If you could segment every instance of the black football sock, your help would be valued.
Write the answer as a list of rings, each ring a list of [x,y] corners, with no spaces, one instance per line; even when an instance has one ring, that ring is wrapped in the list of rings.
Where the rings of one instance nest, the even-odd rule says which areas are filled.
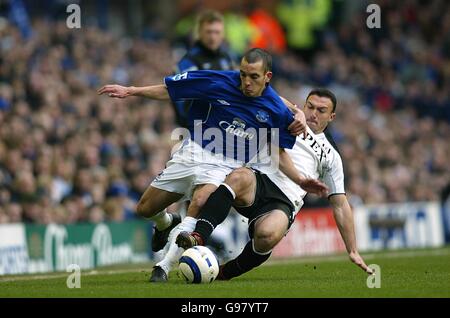
[[[211,194],[206,202],[200,211],[194,232],[198,233],[202,238],[204,243],[206,243],[214,229],[221,223],[225,220],[228,215],[233,202],[235,197],[234,193],[230,187],[222,184]]]
[[[271,255],[271,251],[264,254],[255,252],[253,248],[253,240],[250,240],[246,245],[240,255],[236,258],[232,260],[225,264],[222,270],[222,273],[225,278],[228,279],[239,276],[264,263]]]

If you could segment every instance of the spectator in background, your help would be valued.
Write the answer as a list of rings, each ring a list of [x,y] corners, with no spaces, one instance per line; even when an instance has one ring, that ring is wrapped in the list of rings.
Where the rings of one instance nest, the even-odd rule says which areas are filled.
[[[10,223],[10,220],[8,216],[5,212],[1,206],[0,207],[0,224]]]
[[[330,16],[332,4],[332,0],[313,0],[309,1],[297,0],[282,0],[278,6],[277,11],[277,16],[284,25],[286,27],[287,37],[290,47],[308,58],[312,56],[313,51],[318,43],[314,32],[325,27]]]
[[[134,198],[140,196],[137,192],[141,191],[163,167],[170,154],[171,144],[167,133],[174,129],[174,117],[171,108],[159,103],[131,101],[129,109],[122,107],[121,103],[104,103],[91,94],[89,89],[100,78],[128,80],[138,83],[142,81],[153,81],[170,72],[171,62],[160,57],[170,55],[170,49],[166,42],[148,44],[138,39],[127,48],[120,45],[116,38],[95,28],[87,27],[74,35],[64,22],[50,22],[37,18],[32,20],[32,40],[24,39],[16,27],[4,20],[0,21],[0,196],[1,216],[2,222],[68,223],[126,219]],[[107,214],[105,203],[110,199],[108,191],[117,179],[123,178],[126,188],[131,186],[131,175],[139,174],[139,180],[133,189],[133,197],[128,193],[111,199],[113,203],[126,201],[125,208],[119,206],[116,213]]]
[[[225,14],[226,28],[226,36],[231,48],[240,55],[244,54],[246,50],[248,50],[253,39],[257,37],[259,33],[255,26],[251,22],[248,17],[239,12],[240,11],[235,10],[235,12],[228,12]]]
[[[287,46],[285,35],[281,25],[276,18],[272,16],[269,12],[261,8],[257,8],[251,12],[249,16],[250,21],[258,31],[257,36],[251,41],[250,47],[256,47],[263,48],[275,55],[279,55],[285,53]]]
[[[176,73],[182,73],[187,71],[200,70],[231,70],[236,67],[234,60],[230,51],[226,49],[224,42],[225,33],[224,18],[218,11],[204,11],[198,15],[194,29],[194,35],[195,43],[179,61],[176,68]],[[189,121],[187,115],[191,102],[178,102],[174,104],[177,116],[179,126],[187,127]]]

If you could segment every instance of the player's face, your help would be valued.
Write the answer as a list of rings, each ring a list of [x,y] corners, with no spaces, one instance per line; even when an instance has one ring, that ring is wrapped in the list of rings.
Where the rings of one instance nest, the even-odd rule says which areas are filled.
[[[272,72],[265,72],[265,71],[262,59],[254,63],[249,63],[244,59],[242,59],[240,67],[241,88],[244,95],[251,97],[255,97],[260,96],[265,88],[267,83],[269,83],[272,76]]]
[[[316,95],[311,95],[307,100],[304,106],[304,111],[306,119],[307,124],[315,134],[320,133],[324,131],[329,122],[335,119],[335,114],[333,111],[333,106],[332,102],[329,98],[325,97],[320,97]]]
[[[223,41],[224,37],[224,25],[221,21],[216,21],[211,23],[206,22],[201,25],[199,32],[199,38],[203,45],[209,49],[215,51],[219,48]]]

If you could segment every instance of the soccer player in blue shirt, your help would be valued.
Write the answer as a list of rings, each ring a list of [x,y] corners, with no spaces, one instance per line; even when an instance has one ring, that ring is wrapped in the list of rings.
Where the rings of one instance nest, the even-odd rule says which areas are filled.
[[[165,84],[142,87],[125,87],[118,85],[106,85],[99,90],[98,94],[107,94],[111,97],[122,98],[129,96],[141,96],[161,100],[194,100],[188,120],[196,123],[189,128],[190,138],[186,138],[181,148],[174,153],[161,174],[155,179],[142,196],[137,206],[137,214],[153,221],[157,231],[168,233],[172,230],[172,216],[165,211],[168,206],[182,199],[192,199],[186,217],[173,233],[173,239],[169,239],[172,245],[163,261],[159,262],[152,273],[151,281],[167,281],[167,273],[177,262],[182,251],[175,243],[175,238],[180,231],[190,232],[194,229],[199,211],[211,193],[215,191],[233,169],[248,165],[256,158],[260,149],[270,142],[276,146],[272,148],[272,153],[279,153],[279,168],[293,181],[307,191],[322,194],[327,190],[326,186],[318,180],[305,178],[298,172],[284,148],[292,148],[296,140],[295,136],[304,132],[306,125],[294,121],[294,116],[269,84],[272,75],[270,54],[260,49],[250,49],[241,60],[240,71],[198,71],[188,72],[165,78]],[[305,119],[303,113],[297,113],[297,117]],[[273,138],[272,131],[278,132],[277,138]],[[204,107],[203,101],[208,101],[208,107]],[[201,101],[197,107],[195,100]],[[194,121],[200,117],[202,121]]]

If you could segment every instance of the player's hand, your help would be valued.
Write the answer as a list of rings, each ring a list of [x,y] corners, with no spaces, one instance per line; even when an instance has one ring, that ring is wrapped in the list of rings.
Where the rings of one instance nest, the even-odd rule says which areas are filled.
[[[328,188],[325,184],[320,181],[316,179],[306,178],[302,178],[299,183],[300,187],[307,192],[316,194],[322,197],[326,197],[326,196],[328,192]]]
[[[110,97],[117,98],[124,98],[131,95],[129,88],[119,85],[113,84],[115,85],[106,85],[99,89],[98,92],[99,95],[106,94]]]
[[[349,257],[352,262],[358,266],[368,274],[370,275],[375,273],[374,272],[374,271],[366,265],[363,259],[359,254],[359,253],[355,251],[356,252],[351,252],[349,253]]]
[[[303,111],[299,110],[295,113],[294,117],[294,121],[288,126],[288,129],[292,135],[297,136],[303,134],[304,138],[306,138],[307,130],[306,118]]]

